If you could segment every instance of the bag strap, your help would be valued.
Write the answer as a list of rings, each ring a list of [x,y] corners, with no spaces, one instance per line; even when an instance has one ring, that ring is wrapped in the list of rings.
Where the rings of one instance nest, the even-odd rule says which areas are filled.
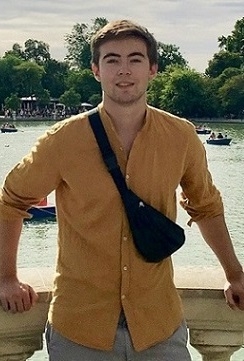
[[[88,113],[88,117],[91,127],[93,131],[99,147],[104,161],[108,170],[112,177],[117,187],[123,200],[128,192],[128,189],[124,177],[118,164],[117,159],[113,150],[110,144],[105,130],[102,122],[97,107]]]

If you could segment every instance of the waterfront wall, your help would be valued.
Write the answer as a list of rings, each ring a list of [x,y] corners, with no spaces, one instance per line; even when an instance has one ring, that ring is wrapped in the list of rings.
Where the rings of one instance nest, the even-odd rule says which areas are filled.
[[[223,273],[221,269],[213,268],[195,268],[176,267],[175,272],[175,281],[184,306],[185,314],[189,329],[190,341],[191,345],[199,351],[203,361],[230,361],[231,355],[241,347],[243,343],[244,317],[244,312],[240,311],[233,311],[226,305],[223,293],[223,287],[225,280]],[[24,361],[33,355],[35,351],[42,349],[43,345],[43,334],[50,300],[53,276],[53,269],[20,269],[20,277],[22,281],[30,283],[39,294],[39,300],[35,307],[31,310],[22,314],[15,314],[5,313],[0,307],[0,361]]]

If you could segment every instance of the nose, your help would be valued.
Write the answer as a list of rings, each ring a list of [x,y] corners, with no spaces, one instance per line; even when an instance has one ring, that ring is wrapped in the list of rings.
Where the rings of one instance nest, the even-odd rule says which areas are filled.
[[[126,72],[123,72],[121,69],[119,72],[119,75],[124,75],[122,74],[131,75],[131,73],[128,69]]]
[[[121,66],[118,72],[119,75],[125,75],[123,74],[127,75],[130,75],[131,73],[130,68],[129,70],[128,64],[125,64],[121,65]]]

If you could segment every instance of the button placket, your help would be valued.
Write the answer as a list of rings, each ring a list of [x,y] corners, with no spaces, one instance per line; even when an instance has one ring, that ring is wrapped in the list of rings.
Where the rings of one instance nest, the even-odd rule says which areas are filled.
[[[129,255],[128,234],[127,223],[125,218],[124,220],[124,227],[121,240],[122,241],[121,246],[121,296],[121,301],[127,299],[129,287],[129,271],[128,273],[129,265]]]

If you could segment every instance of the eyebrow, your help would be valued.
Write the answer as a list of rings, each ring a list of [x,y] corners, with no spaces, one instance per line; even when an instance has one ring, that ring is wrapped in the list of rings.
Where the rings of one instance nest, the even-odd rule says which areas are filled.
[[[105,59],[109,57],[115,57],[120,58],[121,56],[122,55],[115,53],[112,52],[105,54],[106,55],[102,58]],[[145,58],[145,55],[143,53],[139,52],[132,52],[134,53],[130,53],[128,56],[128,57],[139,56]]]

